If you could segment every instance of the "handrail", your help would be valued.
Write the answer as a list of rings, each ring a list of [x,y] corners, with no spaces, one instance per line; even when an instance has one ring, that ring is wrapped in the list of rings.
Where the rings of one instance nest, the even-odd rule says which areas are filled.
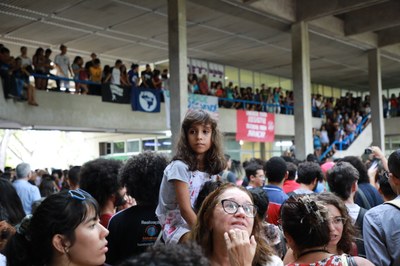
[[[362,132],[363,128],[363,126],[369,118],[370,114],[370,113],[363,118],[361,122],[357,127],[355,131],[355,132],[353,132],[344,139],[341,141],[337,141],[335,140],[326,150],[319,158],[319,161],[322,161],[325,157],[336,145],[337,144],[339,144],[339,150],[343,150],[343,145],[350,143],[351,143],[352,138],[354,140],[355,133],[357,134],[357,136]]]
[[[101,83],[97,83],[89,80],[78,80],[65,77],[57,76],[52,74],[46,75],[48,74],[42,74],[32,73],[31,75],[34,77],[38,78],[49,79],[58,80],[71,81],[73,82],[86,84],[93,85],[101,85]]]

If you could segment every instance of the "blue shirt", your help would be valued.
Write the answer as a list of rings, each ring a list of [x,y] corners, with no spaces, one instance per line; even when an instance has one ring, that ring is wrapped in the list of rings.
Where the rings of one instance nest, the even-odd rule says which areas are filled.
[[[400,265],[400,209],[397,208],[389,204],[382,204],[371,209],[364,215],[363,230],[364,244],[367,258],[375,265],[380,266],[395,266]],[[395,199],[400,202],[400,195]]]
[[[381,195],[379,193],[377,189],[370,184],[368,183],[361,183],[359,184],[358,185],[358,190],[362,190],[371,208],[379,205],[383,203],[384,202]],[[360,197],[359,192],[357,192],[355,196],[354,201],[357,205],[366,209],[370,209],[364,203],[361,196]]]
[[[286,193],[284,193],[283,189],[277,186],[273,185],[267,185],[263,187],[263,190],[267,193],[269,201],[268,209],[267,214],[268,214],[267,221],[268,222],[277,226],[280,215],[280,208],[283,203],[288,199],[288,197]]]
[[[21,200],[22,204],[24,210],[26,215],[31,214],[32,210],[32,206],[33,202],[34,202],[41,199],[41,196],[38,187],[31,184],[26,180],[22,179],[19,179],[13,182],[14,189],[15,188],[17,193]]]

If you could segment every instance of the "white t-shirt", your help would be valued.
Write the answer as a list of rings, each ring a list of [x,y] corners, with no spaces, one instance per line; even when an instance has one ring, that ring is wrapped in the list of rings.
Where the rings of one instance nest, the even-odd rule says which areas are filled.
[[[62,55],[63,54],[59,54],[55,56],[54,63],[56,64],[62,69],[63,73],[57,69],[57,74],[58,76],[69,77],[69,70],[70,62],[68,57],[66,54]]]
[[[345,204],[348,210],[349,214],[349,215],[352,219],[352,224],[354,225],[357,219],[358,215],[360,211],[360,206],[356,204],[351,204],[347,203]]]
[[[6,266],[7,265],[6,261],[6,257],[2,254],[0,252],[0,266]]]
[[[111,83],[116,85],[120,85],[120,77],[121,73],[119,69],[120,68],[114,67],[112,71],[111,82]]]

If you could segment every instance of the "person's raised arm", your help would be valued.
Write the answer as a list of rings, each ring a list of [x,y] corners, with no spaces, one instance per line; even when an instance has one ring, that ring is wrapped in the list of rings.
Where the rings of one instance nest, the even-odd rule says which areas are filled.
[[[188,184],[184,182],[176,180],[173,180],[174,184],[176,196],[180,211],[182,216],[189,226],[191,228],[193,228],[197,218],[195,213],[192,208],[191,204],[189,191]]]
[[[387,171],[389,171],[388,167],[388,163],[386,158],[384,154],[381,149],[377,146],[371,146],[370,148],[375,158],[381,160],[383,168]]]

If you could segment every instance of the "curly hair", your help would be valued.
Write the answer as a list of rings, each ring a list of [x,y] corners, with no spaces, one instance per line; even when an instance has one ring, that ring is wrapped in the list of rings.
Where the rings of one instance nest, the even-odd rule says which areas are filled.
[[[134,198],[139,205],[149,204],[150,205],[157,205],[158,203],[159,192],[164,170],[168,164],[168,160],[167,157],[160,153],[147,151],[131,157],[120,170],[119,175],[121,180],[121,184],[126,186],[128,194]]]
[[[118,176],[119,170],[122,166],[122,162],[120,161],[109,159],[100,158],[87,162],[81,167],[80,176],[80,188],[86,191],[94,197],[98,202],[101,209],[109,198],[111,196],[118,192],[121,188],[121,184],[118,180]]]
[[[213,212],[219,201],[222,194],[229,189],[236,188],[246,193],[254,204],[253,198],[251,193],[244,188],[230,183],[225,183],[209,194],[204,201],[198,213],[196,224],[191,232],[191,238],[202,247],[206,257],[210,258],[212,254],[214,247],[213,248],[212,230],[210,230],[209,223],[213,218]],[[264,234],[261,220],[258,215],[254,219],[253,229],[251,233],[254,236],[257,243],[256,253],[252,265],[265,265],[270,260],[270,256],[273,255],[272,247],[268,246],[263,236]]]
[[[337,245],[337,250],[342,253],[346,253],[349,254],[352,248],[352,244],[355,240],[356,231],[355,227],[351,224],[351,218],[348,213],[348,211],[343,201],[339,197],[334,194],[330,192],[323,192],[315,195],[317,200],[322,202],[326,205],[331,205],[337,208],[342,216],[345,220],[343,226],[342,236]]]
[[[222,135],[217,127],[217,123],[210,115],[210,114],[203,110],[190,110],[182,122],[180,135],[177,143],[176,154],[172,160],[180,160],[188,164],[190,171],[198,170],[198,161],[195,153],[189,144],[188,137],[188,132],[191,127],[198,124],[205,125],[210,125],[212,129],[211,142],[211,147],[206,153],[204,157],[205,172],[214,175],[219,173],[226,168],[226,163],[223,150],[223,146]]]

